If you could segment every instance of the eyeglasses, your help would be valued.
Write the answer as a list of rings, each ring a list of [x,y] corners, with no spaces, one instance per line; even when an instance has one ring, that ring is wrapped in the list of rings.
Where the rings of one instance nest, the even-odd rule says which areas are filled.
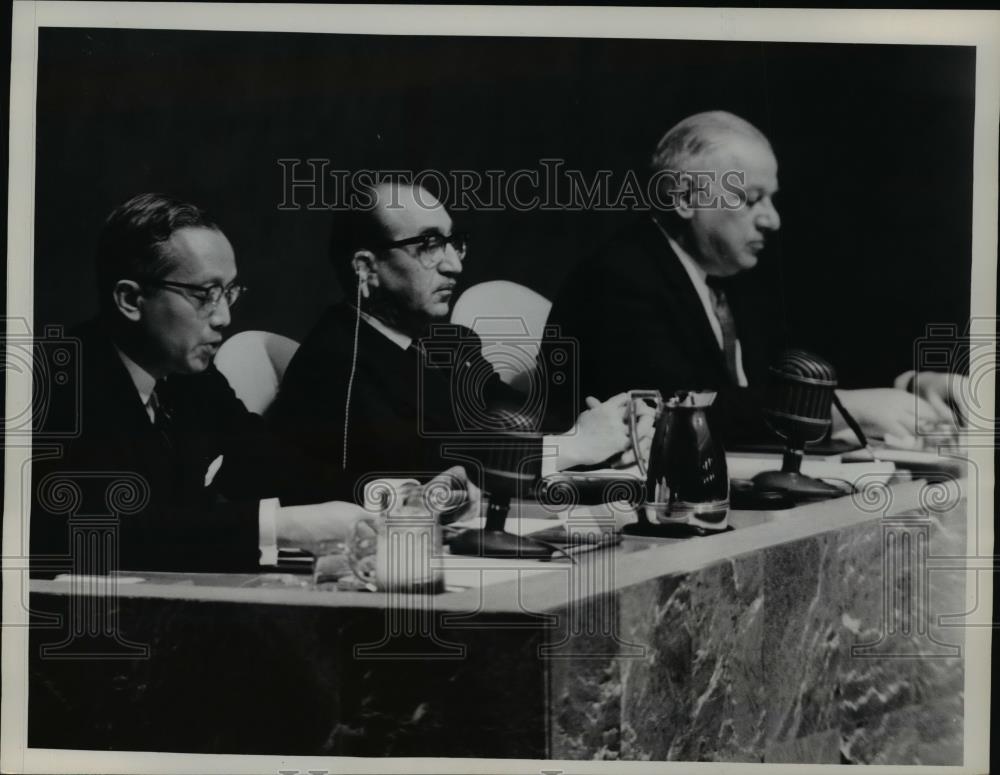
[[[202,314],[209,315],[213,313],[224,297],[228,307],[232,308],[247,289],[244,285],[234,282],[226,286],[215,284],[208,286],[204,286],[168,281],[146,281],[145,285],[174,291],[197,302],[196,307]]]
[[[446,258],[446,249],[449,244],[453,247],[460,262],[465,260],[468,249],[468,237],[463,233],[454,234],[447,236],[434,233],[383,243],[376,246],[381,249],[386,249],[416,245],[416,258],[425,269],[432,269],[439,265]]]

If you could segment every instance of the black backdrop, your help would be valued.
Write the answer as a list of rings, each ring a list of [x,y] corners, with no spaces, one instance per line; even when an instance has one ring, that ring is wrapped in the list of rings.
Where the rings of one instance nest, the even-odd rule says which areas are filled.
[[[252,290],[238,306],[232,329],[262,328],[301,338],[339,290],[325,258],[328,214],[320,210],[283,210],[283,158],[324,158],[338,169],[537,169],[542,158],[559,158],[588,175],[607,168],[619,182],[628,170],[643,171],[651,149],[668,126],[694,111],[720,108],[745,116],[769,135],[779,160],[781,229],[757,272],[768,279],[797,343],[812,347],[836,362],[845,385],[883,383],[912,363],[913,344],[929,321],[965,325],[969,315],[975,54],[972,48],[948,47],[513,38],[448,38],[125,30],[47,29],[41,31],[38,70],[35,267],[35,322],[72,324],[94,313],[92,253],[101,221],[112,207],[140,190],[165,191],[201,204],[213,213],[235,246],[242,276]],[[461,285],[502,278],[521,282],[551,297],[574,262],[634,216],[624,213],[510,211],[457,214],[456,220],[475,240]]]

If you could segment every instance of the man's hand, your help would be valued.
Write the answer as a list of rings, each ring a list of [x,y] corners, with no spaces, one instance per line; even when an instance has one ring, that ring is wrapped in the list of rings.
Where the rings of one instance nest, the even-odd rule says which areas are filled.
[[[579,465],[590,465],[604,463],[610,466],[625,467],[635,462],[628,426],[628,393],[621,393],[602,403],[592,396],[586,397],[587,410],[581,413],[573,429],[568,433],[556,437],[559,447],[558,470]],[[640,402],[637,406],[637,432],[641,443],[648,445],[652,432],[654,409]]]
[[[626,468],[636,465],[636,446],[644,459],[648,461],[654,430],[654,424],[656,416],[656,409],[648,404],[643,400],[635,401],[636,426],[636,437],[634,445],[631,438],[625,450],[607,462],[609,466],[615,468]],[[629,430],[628,421],[628,407],[627,402],[624,420],[627,434]]]
[[[325,503],[279,508],[276,517],[276,539],[278,548],[297,548],[319,556],[343,551],[343,543],[347,541],[359,517],[373,514],[361,506],[343,501],[330,501]],[[441,473],[425,485],[410,485],[401,491],[403,506],[425,509],[436,515],[443,524],[480,513],[481,491],[468,477],[463,467],[455,466]]]
[[[917,422],[939,419],[936,411],[926,400],[902,390],[893,388],[876,388],[855,390],[838,390],[837,394],[844,406],[858,422],[866,434],[886,439],[894,446],[913,447],[916,442]],[[842,418],[836,410],[833,414],[833,432],[837,433],[847,427]]]
[[[966,424],[970,412],[966,401],[970,394],[968,382],[968,377],[960,374],[940,372],[918,372],[913,376],[912,392],[927,402],[934,410],[940,421],[955,427]],[[921,416],[917,419],[923,424],[925,419]]]
[[[330,501],[325,503],[279,508],[276,517],[276,540],[278,548],[294,548],[304,550],[316,556],[343,552],[343,544],[348,538],[356,521],[362,516],[371,514],[361,506],[343,501]]]

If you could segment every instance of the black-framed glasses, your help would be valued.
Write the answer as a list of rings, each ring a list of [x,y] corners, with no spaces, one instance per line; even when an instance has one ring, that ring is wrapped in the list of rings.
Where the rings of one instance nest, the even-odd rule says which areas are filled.
[[[245,286],[235,281],[225,286],[215,284],[207,286],[160,280],[161,281],[146,281],[144,285],[178,292],[184,296],[197,302],[197,307],[200,312],[207,315],[213,313],[224,298],[228,307],[232,308],[247,289]]]
[[[388,249],[413,245],[416,246],[415,256],[424,268],[431,269],[437,266],[445,259],[447,246],[452,245],[460,262],[465,260],[468,250],[468,236],[463,233],[455,233],[448,236],[436,233],[431,233],[394,241],[380,243],[376,247],[380,249]]]

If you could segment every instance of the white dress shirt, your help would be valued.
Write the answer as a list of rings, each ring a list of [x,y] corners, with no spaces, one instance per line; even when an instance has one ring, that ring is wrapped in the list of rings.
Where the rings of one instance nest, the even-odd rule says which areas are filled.
[[[116,346],[116,350],[135,386],[151,423],[155,422],[155,412],[150,400],[157,380]]]
[[[685,252],[677,242],[665,231],[663,232],[688,275],[702,304],[706,316],[716,338],[719,348],[723,350],[723,337],[721,325],[715,312],[713,301],[711,296],[712,292],[707,283],[707,272],[698,265],[690,255]],[[741,344],[738,337],[735,346],[736,368],[739,387],[748,387],[748,381],[743,366]]]
[[[413,338],[389,326],[377,318],[361,310],[359,313],[362,319],[383,335],[402,349],[405,350],[412,344]]]

